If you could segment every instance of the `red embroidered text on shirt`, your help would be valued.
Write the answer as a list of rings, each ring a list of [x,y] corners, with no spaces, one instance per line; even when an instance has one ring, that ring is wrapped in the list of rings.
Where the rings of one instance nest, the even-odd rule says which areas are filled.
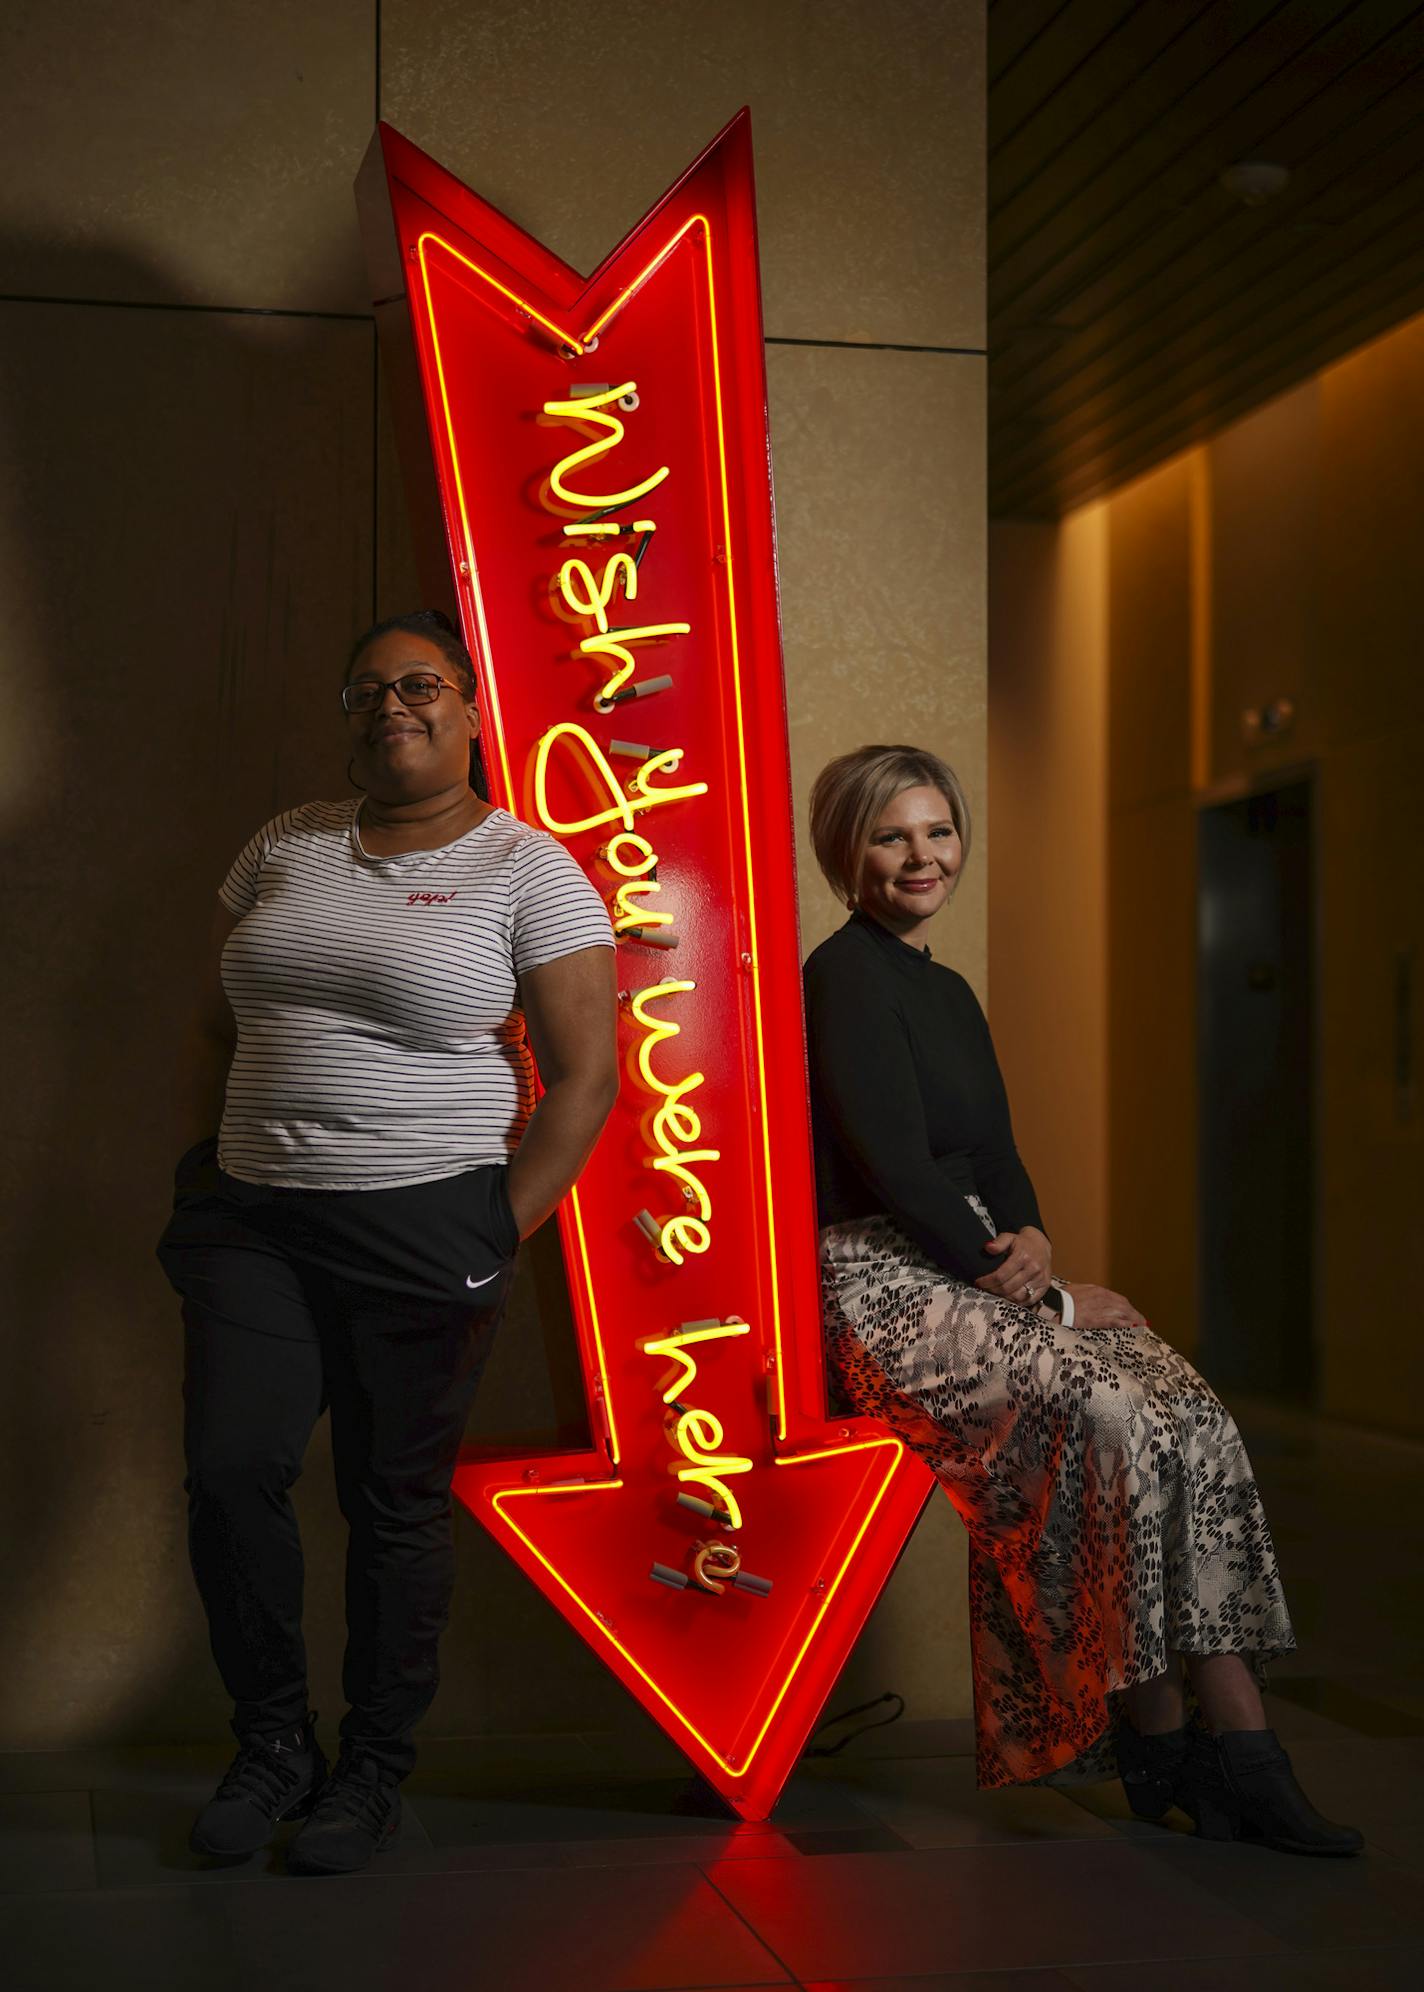
[[[407,905],[423,904],[421,905],[447,904],[457,896],[457,890],[446,893],[430,892],[411,892],[407,898]]]

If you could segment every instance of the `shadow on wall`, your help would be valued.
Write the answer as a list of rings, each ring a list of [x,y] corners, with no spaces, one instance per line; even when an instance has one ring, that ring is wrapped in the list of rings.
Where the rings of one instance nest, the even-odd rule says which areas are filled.
[[[227,1714],[187,1569],[181,1489],[181,1331],[177,1305],[151,1253],[166,1218],[173,1157],[168,1082],[219,880],[244,840],[281,807],[349,792],[336,688],[350,637],[372,619],[375,367],[370,321],[74,304],[0,306],[5,391],[0,424],[16,504],[0,526],[0,565],[8,607],[3,668],[11,723],[0,756],[9,1073],[3,1242],[11,1334],[3,1469],[8,1542],[0,1572],[0,1619],[10,1628],[0,1700],[0,1749],[220,1735]],[[619,1692],[478,1529],[459,1529],[462,1606],[451,1638],[461,1657],[432,1726],[545,1727],[555,1679],[575,1721],[603,1722]],[[322,1432],[298,1493],[309,1564],[308,1617],[317,1705],[337,1708],[343,1539]],[[481,1427],[529,1430],[553,1424],[531,1286],[526,1276],[481,1403]],[[76,260],[64,287],[78,299],[153,295],[158,274],[115,252]],[[25,267],[25,245],[10,242],[10,267]]]
[[[202,1627],[187,1595],[180,1496],[180,1324],[151,1249],[164,1220],[171,1161],[169,1076],[218,877],[251,829],[304,789],[339,793],[340,764],[313,678],[333,671],[355,614],[370,510],[369,330],[366,326],[158,309],[18,303],[2,307],[5,457],[18,498],[0,543],[9,607],[4,662],[11,725],[0,784],[11,1050],[4,1229],[14,1327],[5,1464],[10,1553],[0,1576],[0,1613],[9,1627],[3,1744],[42,1747],[212,1727]],[[73,266],[64,286],[80,298],[153,295],[158,274],[114,253]],[[9,245],[11,267],[26,267],[25,245]]]

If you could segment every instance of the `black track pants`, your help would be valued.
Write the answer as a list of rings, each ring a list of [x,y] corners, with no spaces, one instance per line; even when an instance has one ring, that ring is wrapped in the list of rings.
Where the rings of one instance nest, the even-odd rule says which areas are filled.
[[[348,1525],[343,1739],[403,1778],[416,1760],[411,1734],[436,1693],[438,1641],[447,1621],[454,1575],[450,1484],[470,1406],[503,1308],[517,1239],[501,1166],[391,1190],[303,1192],[244,1183],[222,1173],[208,1141],[179,1162],[174,1212],[157,1252],[182,1301],[187,1350],[184,1393],[190,1555],[219,1671],[234,1702],[237,1734],[298,1724],[307,1711],[306,1657],[301,1625],[304,1561],[290,1494],[318,1417],[329,1406],[338,1497]]]

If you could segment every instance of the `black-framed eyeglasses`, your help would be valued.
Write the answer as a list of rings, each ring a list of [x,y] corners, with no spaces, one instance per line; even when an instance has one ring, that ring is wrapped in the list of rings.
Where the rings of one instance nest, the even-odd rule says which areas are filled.
[[[442,689],[461,690],[458,686],[432,673],[406,673],[391,682],[364,679],[348,684],[342,688],[341,696],[343,707],[348,714],[372,711],[382,704],[387,690],[394,688],[402,705],[409,707],[434,702]]]

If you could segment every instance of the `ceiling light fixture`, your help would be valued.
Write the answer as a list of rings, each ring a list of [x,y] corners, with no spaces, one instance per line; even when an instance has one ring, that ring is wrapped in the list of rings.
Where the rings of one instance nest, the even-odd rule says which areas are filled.
[[[1290,177],[1289,169],[1277,163],[1249,160],[1233,164],[1220,173],[1220,182],[1227,192],[1247,207],[1259,206],[1280,194],[1288,184]]]

